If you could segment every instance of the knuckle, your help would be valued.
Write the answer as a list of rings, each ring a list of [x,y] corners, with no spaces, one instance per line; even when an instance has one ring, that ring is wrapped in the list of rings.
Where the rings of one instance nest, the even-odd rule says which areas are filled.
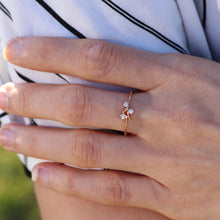
[[[171,55],[170,59],[172,59],[171,63],[172,75],[171,79],[173,79],[173,83],[179,88],[181,87],[183,88],[187,88],[192,90],[197,89],[198,85],[206,83],[207,83],[208,76],[207,78],[207,71],[208,73],[210,67],[208,62],[207,65],[204,65],[204,61],[200,61],[192,57],[187,56],[182,54],[174,54],[176,55]]]
[[[37,155],[39,151],[37,145],[38,147],[38,140],[34,135],[30,135],[25,137],[26,141],[24,142],[27,142],[28,149],[27,149],[29,154],[31,154],[35,156],[37,156]]]
[[[85,62],[86,72],[92,74],[93,78],[100,77],[103,79],[108,79],[113,71],[112,72],[113,69],[116,65],[119,59],[120,55],[119,51],[117,49],[107,42],[100,40],[91,40],[93,41],[89,41],[85,58]]]
[[[188,57],[182,54],[169,54],[168,56],[171,61],[169,64],[168,64],[171,69],[173,74],[178,75],[178,77],[182,78],[186,78],[186,79],[190,77],[191,79],[192,73],[195,71],[191,71],[195,69],[196,68],[192,66],[194,65],[190,65],[190,59],[193,59]]]
[[[19,101],[20,105],[19,104],[20,109],[19,110],[21,114],[25,116],[30,114],[31,110],[31,102],[30,98],[29,93],[22,89],[19,92],[19,99],[18,97]]]
[[[199,196],[194,193],[173,193],[172,200],[170,201],[170,205],[169,207],[170,211],[174,214],[176,218],[180,218],[180,216],[184,217],[184,219],[194,219],[194,213],[197,213],[200,208],[206,204],[207,206],[207,200],[206,198],[202,198],[202,197],[200,194]]]
[[[61,113],[61,117],[67,125],[74,126],[78,124],[84,122],[82,123],[87,122],[90,116],[92,109],[90,103],[92,103],[91,97],[92,97],[85,87],[78,85],[73,85],[75,86],[70,86],[64,89],[64,90],[59,100],[58,107],[59,108]],[[86,107],[89,106],[89,108]]]
[[[51,45],[49,44],[51,43],[46,40],[42,41],[41,42],[39,45],[39,48],[40,56],[39,56],[41,59],[42,60],[45,62],[49,62],[50,58],[51,60],[51,55],[50,53],[51,49],[49,45]]]
[[[83,167],[93,167],[98,163],[100,156],[100,149],[98,143],[97,139],[96,141],[96,136],[94,131],[77,131],[72,137],[72,143],[70,147],[71,148],[71,152],[70,156],[74,158],[75,158],[77,165]],[[71,157],[70,160],[72,161]]]
[[[200,129],[201,121],[200,114],[199,116],[199,111],[194,110],[193,107],[194,106],[186,104],[185,106],[181,106],[181,108],[176,111],[176,114],[174,114],[174,120],[175,120],[180,131],[187,137],[191,138],[194,133],[195,135],[195,131]]]
[[[192,140],[193,136],[194,135],[195,135],[201,130],[201,126],[202,120],[200,113],[194,107],[194,106],[189,103],[184,103],[179,106],[174,105],[172,104],[164,106],[158,107],[155,112],[155,116],[161,120],[161,122],[168,123],[172,128],[172,129],[176,128],[175,129],[176,134],[179,134],[175,137],[183,138],[186,139],[187,138]]]
[[[69,173],[67,177],[66,176],[65,186],[66,184],[65,189],[65,190],[68,195],[76,196],[77,192],[76,187],[74,185],[74,181],[75,177],[74,175]]]
[[[108,176],[107,174],[101,182],[100,180],[101,186],[100,188],[101,200],[109,204],[123,204],[128,202],[130,197],[130,196],[126,183],[125,178],[123,177],[119,174],[115,172],[109,172]]]

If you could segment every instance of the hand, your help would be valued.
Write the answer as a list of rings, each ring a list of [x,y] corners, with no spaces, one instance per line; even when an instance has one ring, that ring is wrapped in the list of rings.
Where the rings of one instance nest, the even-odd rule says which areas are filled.
[[[42,37],[38,38],[19,38],[23,49],[19,52],[11,41],[5,52],[6,58],[14,64],[28,68],[48,72],[57,72],[95,81],[132,87],[142,91],[132,96],[131,105],[135,112],[131,115],[132,121],[128,123],[128,131],[130,135],[126,137],[118,134],[112,134],[101,131],[82,129],[68,129],[16,125],[10,124],[3,127],[1,131],[0,140],[3,146],[8,150],[32,156],[80,167],[95,168],[108,168],[112,171],[100,171],[82,170],[55,163],[43,163],[36,166],[33,172],[33,179],[38,183],[65,194],[114,205],[139,207],[153,210],[175,220],[198,220],[203,219],[216,220],[220,218],[220,116],[220,64],[203,59],[185,55],[171,54],[157,54],[117,45],[97,40],[79,40]],[[55,120],[74,127],[88,127],[124,131],[124,123],[120,118],[123,102],[128,100],[128,94],[101,90],[80,85],[11,84],[3,85],[0,94],[0,107],[10,113],[26,117]]]

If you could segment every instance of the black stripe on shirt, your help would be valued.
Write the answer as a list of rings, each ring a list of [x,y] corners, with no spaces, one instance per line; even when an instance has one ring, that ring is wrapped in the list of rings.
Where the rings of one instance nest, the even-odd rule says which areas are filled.
[[[30,123],[30,124],[34,126],[38,126],[38,124],[36,123],[34,119],[30,118],[29,117]]]
[[[70,84],[70,82],[64,78],[64,77],[59,74],[56,73],[56,75],[67,83]]]
[[[8,113],[4,112],[3,111],[0,115],[0,119],[5,117],[6,116],[8,116]],[[0,120],[0,128],[2,125],[2,121]]]
[[[18,76],[20,78],[26,82],[29,83],[36,83],[36,82],[26,76],[25,76],[16,70],[14,70]],[[64,78],[64,77],[59,74],[56,74],[56,75],[67,83],[70,84],[70,82]]]
[[[202,24],[205,29],[206,26],[206,21],[207,11],[207,7],[206,0],[203,0],[203,15]]]
[[[28,83],[36,83],[34,81],[27,77],[22,74],[16,70],[14,70],[16,73],[20,78]]]
[[[0,3],[0,7],[1,5],[3,9],[4,8],[5,11],[9,14],[10,14],[10,12],[2,3],[1,1]]]
[[[28,169],[28,157],[24,155],[24,162],[23,166],[25,170],[25,174],[29,177],[31,177],[31,174],[29,170]]]
[[[121,15],[134,24],[141,28],[150,33],[161,40],[162,41],[167,44],[171,47],[180,52],[180,53],[187,54],[187,51],[179,45],[166,37],[162,34],[148,25],[139,20],[130,14],[110,0],[102,0],[102,2],[104,2],[106,4]]]
[[[72,33],[79,38],[86,38],[85,36],[73,27],[70,25],[59,16],[51,7],[42,0],[36,0],[36,2],[40,4],[48,13],[52,16],[63,26]]]
[[[0,114],[0,118],[1,118],[8,115],[8,113],[4,112]]]
[[[2,3],[1,1],[0,4],[5,10],[9,15],[10,13],[10,12]]]
[[[0,2],[0,10],[8,17],[12,20],[13,20],[11,14],[7,8]]]
[[[23,164],[24,171],[27,176],[27,177],[31,178],[32,174],[31,173],[26,166],[26,165]]]

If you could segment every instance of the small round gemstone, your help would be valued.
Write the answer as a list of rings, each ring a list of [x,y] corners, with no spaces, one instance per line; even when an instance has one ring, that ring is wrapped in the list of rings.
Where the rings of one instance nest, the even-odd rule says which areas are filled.
[[[125,103],[124,101],[123,107],[128,107],[129,105],[130,104],[126,101]]]
[[[127,116],[125,114],[121,114],[120,116],[122,120],[125,120]]]
[[[129,113],[127,114],[133,114],[134,112],[134,110],[133,109],[129,109],[127,112]]]

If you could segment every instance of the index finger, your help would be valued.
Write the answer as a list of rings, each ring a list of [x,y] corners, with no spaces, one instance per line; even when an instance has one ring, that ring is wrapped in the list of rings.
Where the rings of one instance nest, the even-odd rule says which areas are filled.
[[[93,81],[131,87],[143,90],[148,90],[157,87],[162,81],[167,80],[167,74],[169,73],[167,61],[163,55],[144,51],[100,40],[88,39],[73,39],[49,37],[21,37],[9,42],[7,47],[4,51],[4,55],[7,60],[13,64],[27,68],[41,71],[61,73],[82,78]]]

